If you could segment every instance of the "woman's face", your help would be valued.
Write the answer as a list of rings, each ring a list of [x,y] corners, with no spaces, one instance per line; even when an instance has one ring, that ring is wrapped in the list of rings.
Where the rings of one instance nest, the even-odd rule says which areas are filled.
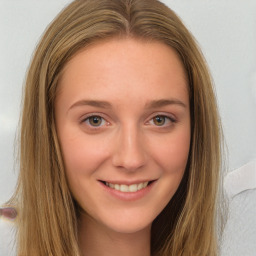
[[[97,224],[117,232],[130,233],[149,228],[152,222],[168,203],[177,189],[183,176],[187,161],[190,144],[190,117],[188,87],[186,77],[181,62],[173,50],[159,42],[143,42],[133,39],[113,39],[95,44],[75,55],[64,68],[62,76],[59,82],[59,92],[57,96],[55,107],[57,130],[63,156],[67,178],[72,195],[86,213],[82,217],[93,219]]]

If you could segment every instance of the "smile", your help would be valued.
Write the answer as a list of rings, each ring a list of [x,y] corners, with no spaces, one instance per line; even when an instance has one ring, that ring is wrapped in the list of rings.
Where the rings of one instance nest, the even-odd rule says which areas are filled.
[[[152,189],[153,186],[154,188],[154,184],[157,183],[157,179],[153,180],[141,181],[135,181],[131,182],[127,181],[120,181],[122,180],[116,181],[108,181],[98,180],[105,192],[106,192],[110,195],[120,200],[129,201],[133,201],[138,200],[142,198],[148,194]]]
[[[105,182],[105,185],[113,189],[123,192],[136,192],[146,187],[149,183],[150,182],[145,182],[141,183],[128,185],[122,184],[116,184]]]

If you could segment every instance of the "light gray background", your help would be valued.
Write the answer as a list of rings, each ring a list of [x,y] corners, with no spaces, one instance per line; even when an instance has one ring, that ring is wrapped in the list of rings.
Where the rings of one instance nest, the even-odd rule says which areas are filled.
[[[207,60],[215,82],[220,111],[224,130],[225,138],[229,153],[227,162],[229,171],[236,169],[256,158],[256,1],[252,0],[167,0],[163,2],[169,5],[181,18],[197,39]],[[0,0],[0,165],[0,205],[4,203],[13,193],[16,181],[17,173],[14,162],[14,140],[19,118],[22,86],[29,61],[34,48],[46,26],[65,5],[71,1],[67,0],[45,0],[41,1],[29,0]],[[222,256],[256,256],[256,189],[238,194],[232,199],[230,207],[230,215],[226,229],[224,242],[222,248]],[[11,224],[0,219],[0,255],[15,255],[12,249]]]

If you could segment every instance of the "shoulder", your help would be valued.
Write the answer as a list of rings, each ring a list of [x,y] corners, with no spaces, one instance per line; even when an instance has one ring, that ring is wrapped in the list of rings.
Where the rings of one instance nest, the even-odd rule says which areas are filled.
[[[223,242],[222,249],[222,255],[229,256],[238,256],[242,255],[251,256],[255,256],[256,246],[256,203],[256,160],[255,160],[229,173],[228,174],[225,179],[225,185],[226,191],[229,197],[229,214],[226,226],[224,232]]]
[[[226,256],[239,256],[243,255],[250,256],[255,256],[256,246],[256,203],[255,205],[256,197],[256,189],[252,189],[243,192],[233,197],[230,203],[229,216],[224,233],[221,255]]]

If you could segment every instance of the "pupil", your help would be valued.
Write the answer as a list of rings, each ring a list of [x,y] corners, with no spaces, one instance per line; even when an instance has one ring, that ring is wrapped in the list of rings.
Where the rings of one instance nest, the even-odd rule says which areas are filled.
[[[94,117],[90,117],[89,120],[90,124],[93,126],[99,126],[101,123],[102,122],[101,117],[97,116],[92,116]]]
[[[154,123],[159,126],[159,125],[163,125],[165,122],[165,117],[161,116],[156,116],[154,119]]]

